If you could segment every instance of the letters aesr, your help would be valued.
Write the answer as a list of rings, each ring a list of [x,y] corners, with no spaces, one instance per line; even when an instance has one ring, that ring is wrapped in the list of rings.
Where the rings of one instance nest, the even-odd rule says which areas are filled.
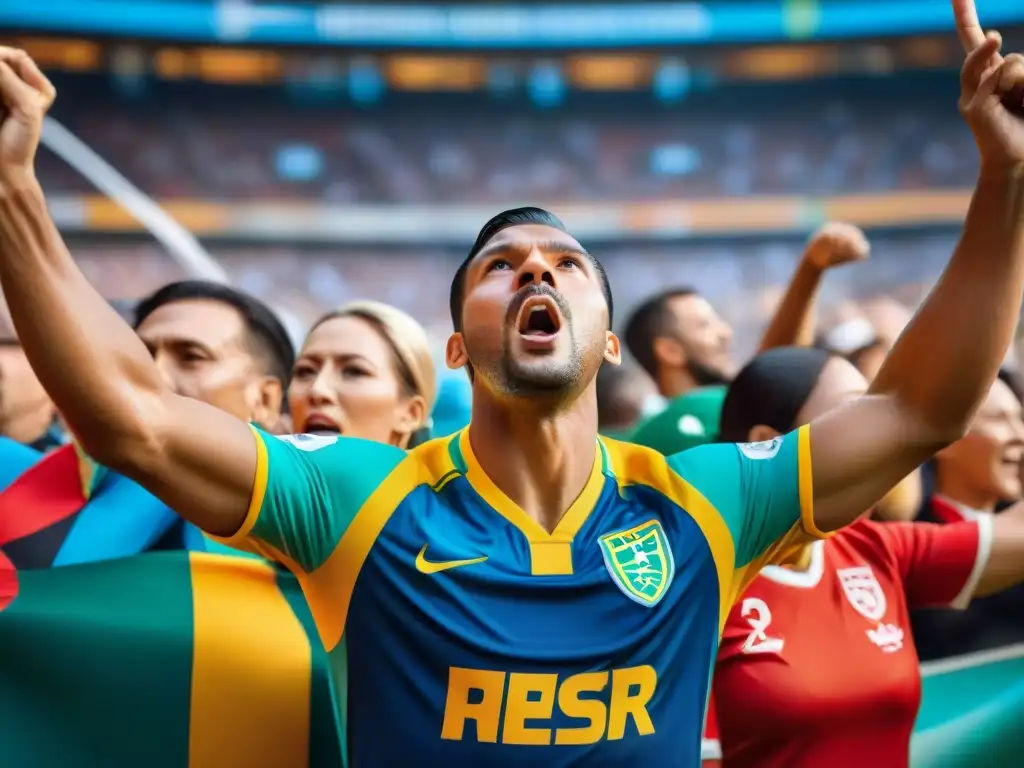
[[[655,729],[647,709],[657,685],[657,674],[653,667],[646,665],[605,671],[565,675],[450,668],[441,739],[538,746],[559,745],[582,745],[625,738],[628,730],[642,736],[653,734]],[[550,727],[556,718],[560,724],[567,720],[579,723],[570,727]]]

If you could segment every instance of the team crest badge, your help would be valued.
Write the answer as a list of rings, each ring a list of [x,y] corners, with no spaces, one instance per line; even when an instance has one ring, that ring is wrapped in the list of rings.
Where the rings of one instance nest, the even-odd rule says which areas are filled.
[[[660,522],[656,520],[651,520],[632,528],[604,535],[598,539],[606,567],[614,582],[625,595],[641,605],[654,606],[661,600],[670,585],[674,575],[674,561],[667,537]]]
[[[837,575],[847,598],[856,611],[870,621],[875,622],[879,621],[885,616],[887,609],[887,603],[885,595],[871,568],[866,566],[837,569]]]

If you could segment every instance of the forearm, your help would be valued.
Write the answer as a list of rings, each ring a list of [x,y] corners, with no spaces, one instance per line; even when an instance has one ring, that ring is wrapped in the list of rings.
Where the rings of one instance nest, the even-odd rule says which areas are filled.
[[[809,346],[813,343],[815,304],[823,270],[803,258],[797,268],[762,338],[758,351],[762,352],[774,348],[788,346]]]
[[[948,266],[928,298],[894,346],[871,388],[872,393],[893,396],[901,412],[908,414],[924,433],[924,438],[938,446],[959,438],[995,377],[1017,326],[1024,284],[1024,179],[1020,171],[982,172],[965,223],[962,238]]]
[[[0,280],[21,342],[35,371],[73,431],[88,449],[116,450],[119,439],[137,437],[144,420],[140,418],[149,404],[158,402],[163,385],[146,349],[131,329],[87,281],[70,256],[48,212],[41,188],[34,181],[0,192]]]

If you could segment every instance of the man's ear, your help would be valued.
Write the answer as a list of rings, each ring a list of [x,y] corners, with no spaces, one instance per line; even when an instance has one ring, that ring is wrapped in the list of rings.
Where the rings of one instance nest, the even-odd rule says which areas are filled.
[[[606,337],[606,344],[604,356],[604,362],[615,365],[621,364],[621,348],[620,341],[614,332],[608,331]]]
[[[250,420],[265,429],[272,430],[279,424],[281,417],[283,390],[282,382],[275,376],[263,376],[256,380],[250,388],[248,395],[250,415]]]
[[[654,356],[659,366],[678,369],[686,366],[686,356],[682,346],[677,340],[665,336],[661,336],[654,339],[652,348],[654,353]]]
[[[463,336],[460,332],[455,332],[450,336],[446,345],[446,364],[449,369],[456,370],[465,367],[469,362],[468,354],[465,345]]]
[[[428,422],[428,416],[426,402],[422,396],[416,395],[399,404],[396,414],[396,421],[395,432],[403,436],[409,436]]]
[[[748,436],[748,442],[758,442],[769,441],[780,436],[780,433],[767,425],[757,425],[750,429]]]

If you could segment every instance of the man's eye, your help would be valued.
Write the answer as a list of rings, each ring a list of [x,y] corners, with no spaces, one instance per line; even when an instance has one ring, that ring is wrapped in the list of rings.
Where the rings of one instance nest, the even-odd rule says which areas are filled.
[[[511,264],[508,260],[502,259],[496,259],[488,265],[487,272],[498,270],[507,270],[512,268]]]
[[[578,268],[581,266],[579,260],[573,257],[565,257],[559,261],[559,267]]]

